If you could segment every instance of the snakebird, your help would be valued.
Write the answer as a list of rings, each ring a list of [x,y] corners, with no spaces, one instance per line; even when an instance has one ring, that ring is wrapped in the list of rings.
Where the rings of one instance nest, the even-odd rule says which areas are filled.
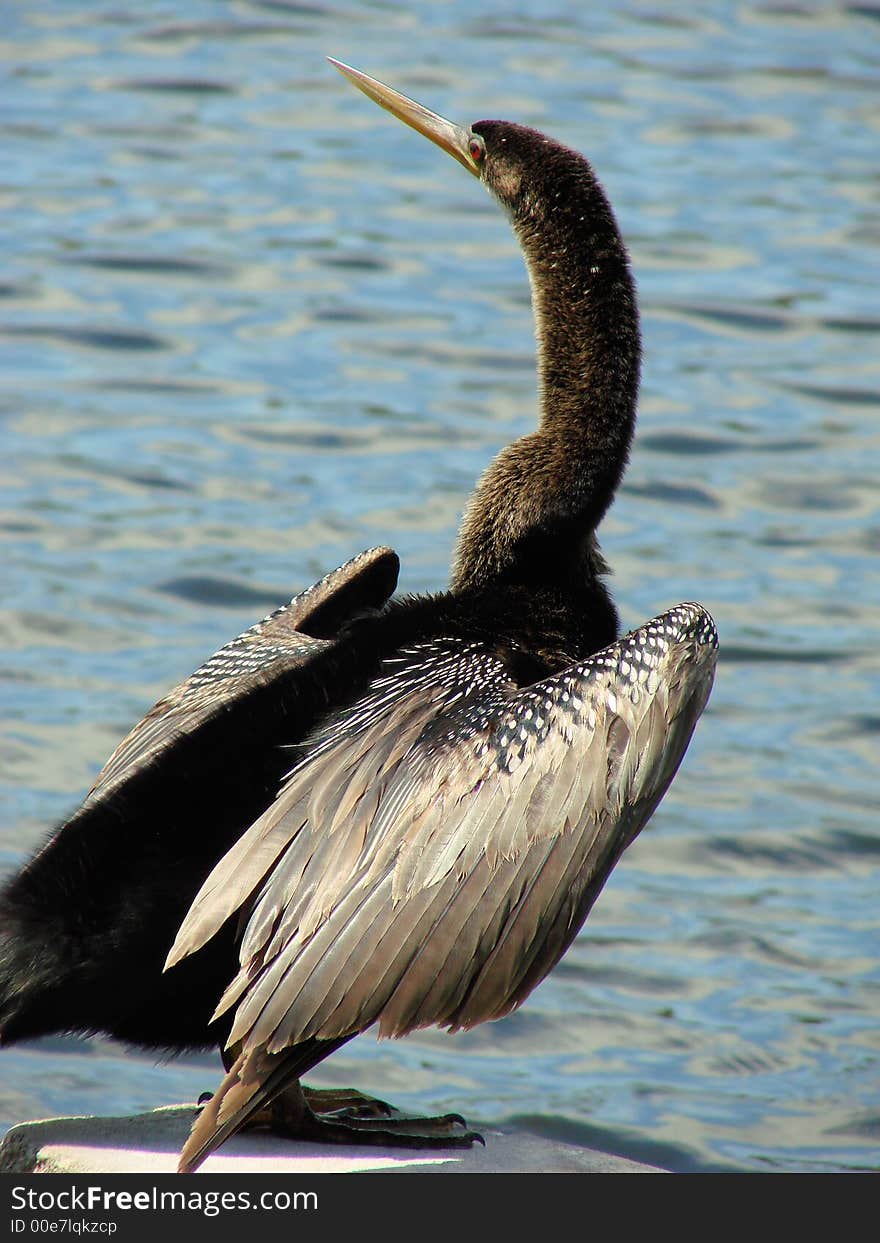
[[[587,159],[530,128],[494,119],[461,129],[357,70],[332,62],[357,88],[458,160],[504,207],[524,253],[531,285],[539,354],[540,425],[503,450],[482,476],[463,519],[448,591],[394,600],[399,561],[387,547],[364,552],[226,646],[154,707],[111,756],[81,808],[5,888],[0,906],[0,1031],[4,1043],[50,1031],[106,1032],[127,1042],[173,1050],[220,1044],[228,1073],[195,1122],[178,1167],[188,1172],[244,1124],[267,1120],[288,1135],[333,1141],[464,1147],[478,1138],[457,1116],[412,1120],[358,1093],[303,1089],[301,1077],[348,1040],[372,1027],[395,1038],[431,1024],[459,1030],[512,1012],[550,971],[574,939],[619,857],[649,819],[680,764],[712,685],[718,643],[711,616],[696,603],[673,607],[622,638],[595,532],[624,472],[634,428],[640,360],[637,304],[628,259],[612,210]]]

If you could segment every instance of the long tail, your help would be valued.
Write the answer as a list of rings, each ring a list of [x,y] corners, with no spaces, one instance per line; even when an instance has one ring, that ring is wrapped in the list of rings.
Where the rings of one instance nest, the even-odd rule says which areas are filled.
[[[236,1132],[259,1110],[269,1104],[285,1089],[351,1038],[346,1036],[337,1039],[325,1040],[310,1039],[279,1054],[270,1054],[262,1049],[241,1053],[210,1100],[205,1105],[196,1119],[180,1156],[177,1173],[193,1173],[208,1156]]]

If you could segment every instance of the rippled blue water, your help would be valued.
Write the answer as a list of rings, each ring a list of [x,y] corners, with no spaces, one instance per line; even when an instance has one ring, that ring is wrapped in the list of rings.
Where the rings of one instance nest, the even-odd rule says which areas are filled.
[[[157,696],[227,638],[356,549],[387,541],[401,552],[404,590],[443,586],[459,513],[476,476],[498,448],[533,425],[535,402],[531,321],[523,265],[504,219],[477,184],[436,150],[368,104],[324,64],[325,52],[355,62],[457,120],[499,115],[533,124],[587,152],[608,188],[631,249],[644,311],[645,361],[639,435],[626,482],[602,532],[628,626],[681,599],[700,598],[716,614],[724,650],[714,697],[675,788],[617,871],[574,949],[518,1015],[459,1037],[430,1032],[395,1045],[362,1038],[320,1067],[325,1082],[353,1081],[416,1109],[464,1109],[473,1123],[520,1119],[533,1129],[668,1163],[672,1168],[875,1169],[880,1131],[877,782],[878,430],[877,176],[880,10],[870,5],[694,3],[579,6],[529,0],[511,5],[259,3],[13,3],[4,6],[0,108],[2,684],[0,864],[12,868],[79,799],[116,740]],[[56,1038],[0,1054],[0,1114],[6,1121],[61,1112],[122,1112],[193,1097],[217,1077],[210,1057],[162,1066],[107,1042]]]

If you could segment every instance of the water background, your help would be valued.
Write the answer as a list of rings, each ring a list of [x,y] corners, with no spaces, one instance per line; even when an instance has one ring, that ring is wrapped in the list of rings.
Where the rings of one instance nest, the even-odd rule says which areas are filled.
[[[473,1124],[504,1122],[683,1169],[876,1170],[880,1129],[878,932],[878,585],[880,9],[860,4],[485,3],[67,3],[6,0],[0,50],[0,635],[0,866],[12,869],[79,800],[114,743],[157,697],[229,637],[360,548],[388,542],[401,553],[405,591],[444,586],[460,511],[479,472],[499,448],[534,425],[533,334],[524,269],[508,225],[480,186],[444,155],[362,99],[322,59],[328,53],[353,62],[462,123],[493,115],[533,124],[589,154],[613,201],[632,254],[644,314],[645,358],[639,432],[626,481],[601,533],[627,627],[680,600],[701,599],[715,614],[724,647],[714,696],[677,782],[648,830],[626,856],[566,960],[517,1015],[454,1038],[435,1031],[392,1044],[363,1037],[323,1064],[315,1082],[356,1084],[416,1110],[463,1110]],[[162,1065],[107,1041],[54,1038],[0,1053],[2,1123],[61,1113],[123,1113],[194,1097],[217,1081],[210,1055]]]

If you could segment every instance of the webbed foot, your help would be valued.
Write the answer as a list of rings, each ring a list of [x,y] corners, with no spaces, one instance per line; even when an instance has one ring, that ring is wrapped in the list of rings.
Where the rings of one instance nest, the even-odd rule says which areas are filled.
[[[288,1138],[321,1143],[416,1148],[468,1148],[477,1142],[484,1144],[482,1136],[468,1129],[465,1121],[458,1113],[431,1118],[406,1117],[389,1104],[353,1089],[314,1089],[295,1084],[282,1091],[272,1102],[249,1120],[248,1129],[255,1126],[267,1127],[274,1134]]]

